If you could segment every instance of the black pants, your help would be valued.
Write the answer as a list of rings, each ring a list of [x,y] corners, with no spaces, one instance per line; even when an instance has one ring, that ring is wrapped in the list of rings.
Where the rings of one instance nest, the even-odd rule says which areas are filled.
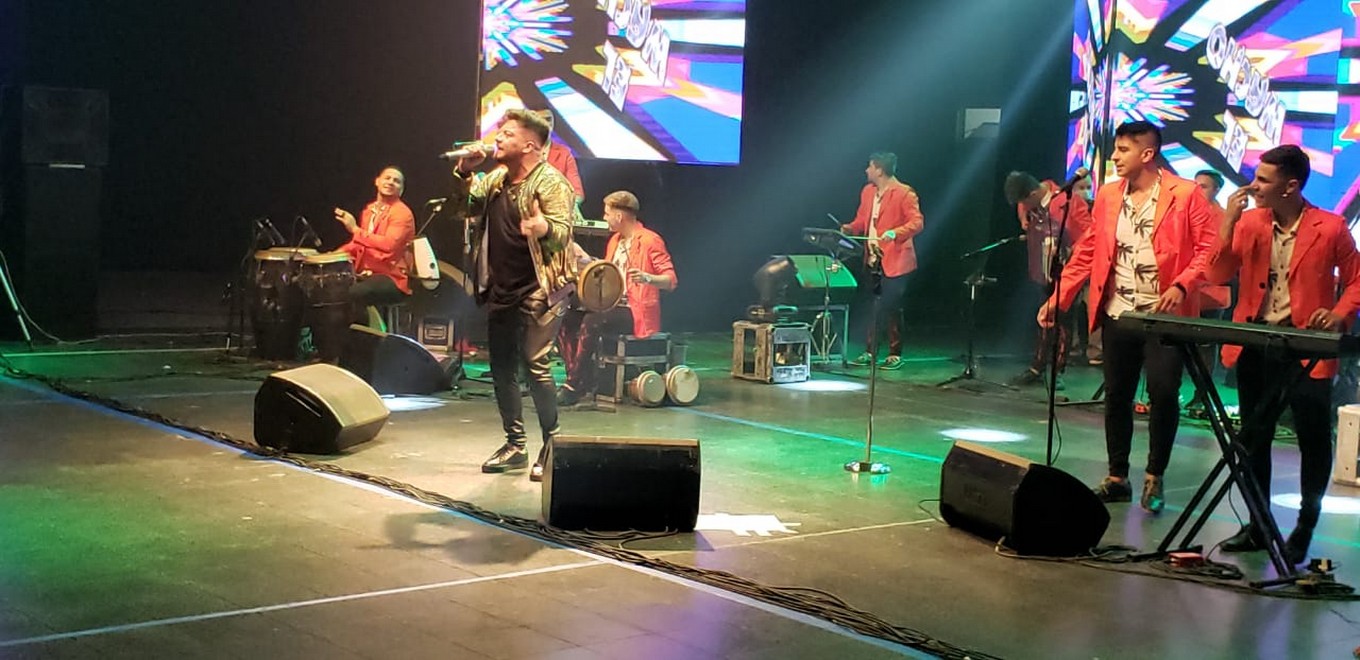
[[[873,352],[876,358],[880,353],[878,348],[885,339],[888,343],[888,355],[901,356],[903,347],[902,332],[902,314],[907,282],[907,275],[895,277],[882,277],[877,312],[866,339],[866,352]],[[873,274],[867,275],[872,283]]]
[[[1051,360],[1055,359],[1054,345],[1056,333],[1056,365],[1058,374],[1064,373],[1071,344],[1071,330],[1073,315],[1073,309],[1066,312],[1058,311],[1055,324],[1050,328],[1040,327],[1036,339],[1034,354],[1029,368],[1036,373],[1044,373]],[[1042,292],[1042,301],[1051,297],[1055,289],[1053,283],[1041,285],[1033,285]]]
[[[1331,404],[1332,380],[1304,377],[1292,391],[1285,393],[1293,417],[1301,458],[1301,486],[1302,502],[1298,525],[1313,528],[1319,519],[1321,502],[1329,482],[1333,454],[1332,437],[1334,412]],[[1270,384],[1281,379],[1291,366],[1289,361],[1267,356],[1260,350],[1246,349],[1238,360],[1238,387],[1241,418],[1245,421],[1251,420],[1256,411],[1269,404],[1264,399]],[[1272,469],[1271,449],[1279,416],[1279,412],[1245,430],[1240,439],[1249,452],[1249,462],[1259,484],[1269,495]]]
[[[1148,393],[1150,401],[1149,428],[1149,452],[1145,470],[1149,475],[1162,476],[1168,464],[1179,422],[1179,391],[1182,379],[1183,358],[1178,347],[1163,345],[1159,340],[1121,330],[1102,313],[1105,392],[1105,426],[1109,476],[1128,478],[1133,429],[1133,402],[1142,373],[1146,372]]]
[[[523,447],[527,444],[523,414],[523,405],[519,387],[519,369],[522,364],[528,373],[529,389],[536,409],[542,437],[546,442],[558,433],[558,414],[553,377],[551,373],[549,356],[561,319],[553,316],[546,324],[538,322],[548,306],[537,297],[525,301],[518,307],[494,309],[488,312],[488,335],[489,359],[497,404],[508,443]]]
[[[372,275],[355,281],[348,293],[348,298],[352,304],[359,306],[384,305],[399,303],[407,300],[408,295],[399,289],[396,284],[391,278],[380,275]]]

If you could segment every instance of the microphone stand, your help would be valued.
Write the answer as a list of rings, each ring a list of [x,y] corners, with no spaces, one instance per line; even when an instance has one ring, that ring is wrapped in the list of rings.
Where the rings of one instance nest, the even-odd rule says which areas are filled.
[[[4,290],[18,326],[28,348],[32,351],[33,341],[16,294],[8,275],[7,261],[3,260],[3,254],[0,254],[0,285]]]
[[[1048,356],[1049,361],[1048,396],[1048,408],[1046,450],[1046,465],[1052,467],[1055,461],[1054,448],[1054,440],[1056,428],[1056,387],[1059,359],[1058,353],[1061,348],[1061,339],[1063,330],[1060,324],[1066,322],[1055,303],[1054,312],[1054,324],[1050,331]],[[1052,281],[1052,298],[1055,302],[1060,300],[1063,263],[1061,255],[1066,234],[1066,226],[1069,218],[1073,194],[1072,185],[1062,189],[1065,196],[1062,219],[1057,225],[1056,245],[1045,267]]]
[[[873,474],[878,475],[890,473],[891,469],[888,464],[872,461],[873,436],[874,432],[874,414],[877,376],[879,370],[877,357],[878,343],[878,319],[880,312],[883,273],[881,257],[878,262],[869,267],[873,299],[871,309],[869,343],[867,349],[871,356],[865,453],[863,460],[851,461],[843,465],[846,471],[858,474]]]
[[[995,282],[994,278],[985,277],[986,258],[993,250],[1022,239],[1023,235],[997,240],[992,243],[962,255],[959,260],[967,260],[979,256],[985,257],[976,270],[963,283],[968,287],[969,293],[966,322],[967,328],[966,350],[964,370],[960,373],[935,385],[939,387],[946,387],[962,380],[977,381],[1012,390],[1016,387],[1007,384],[986,380],[978,377],[979,370],[975,350],[976,316],[975,311],[978,289]]]

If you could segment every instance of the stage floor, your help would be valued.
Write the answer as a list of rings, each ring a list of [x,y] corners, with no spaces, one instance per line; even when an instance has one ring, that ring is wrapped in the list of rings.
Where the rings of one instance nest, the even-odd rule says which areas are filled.
[[[351,481],[252,456],[198,436],[55,393],[37,381],[8,378],[0,387],[0,657],[195,657],[804,658],[922,655],[907,647],[859,635],[822,619],[652,570],[547,543]],[[565,411],[561,422],[566,433],[700,439],[704,455],[699,532],[627,544],[629,549],[680,565],[727,571],[766,585],[821,589],[885,620],[963,649],[1011,658],[1348,657],[1360,643],[1360,603],[1292,600],[1073,564],[1006,558],[985,541],[937,522],[940,469],[953,437],[981,430],[1013,436],[997,449],[1042,462],[1045,453],[1046,408],[1041,387],[1012,391],[980,384],[948,389],[933,385],[960,371],[954,338],[911,343],[903,370],[883,373],[877,392],[874,458],[892,465],[889,476],[850,475],[841,466],[862,456],[868,408],[863,370],[816,373],[808,385],[769,385],[730,378],[728,337],[691,336],[690,362],[701,374],[702,390],[694,406]],[[246,440],[252,436],[253,397],[262,377],[281,367],[227,355],[205,337],[112,339],[74,347],[2,346],[16,369],[62,378],[67,385],[183,422]],[[412,485],[507,515],[537,518],[540,488],[525,473],[482,475],[478,465],[502,440],[489,385],[471,380],[458,395],[394,399],[392,418],[376,439],[323,462]],[[1116,504],[1103,543],[1155,548],[1219,454],[1208,430],[1186,420],[1167,477],[1168,509],[1159,517]],[[1340,562],[1339,581],[1360,585],[1360,491],[1333,485],[1329,493],[1352,510],[1324,514],[1311,554]],[[1061,451],[1056,465],[1088,483],[1104,475],[1104,444],[1099,407],[1060,408]],[[1297,492],[1298,451],[1289,442],[1276,442],[1274,493]],[[1237,531],[1237,516],[1226,502],[1197,539],[1210,546]],[[1264,554],[1216,555],[1212,558],[1239,564],[1249,580],[1273,575]],[[1090,394],[1101,381],[1096,369],[1072,367],[1065,394]],[[988,360],[984,374],[1001,379],[1018,371],[1019,363]],[[1135,436],[1135,473],[1147,443],[1141,422]],[[1296,512],[1276,506],[1286,534]]]

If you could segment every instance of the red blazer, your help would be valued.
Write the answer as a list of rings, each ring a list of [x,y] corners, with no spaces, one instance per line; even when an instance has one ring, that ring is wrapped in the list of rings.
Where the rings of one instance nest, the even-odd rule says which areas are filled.
[[[1064,193],[1056,183],[1050,180],[1045,180],[1040,184],[1053,193],[1047,208],[1053,226],[1046,231],[1029,225],[1028,211],[1023,204],[1017,204],[1016,210],[1023,232],[1025,230],[1028,254],[1028,270],[1031,280],[1042,285],[1047,283],[1045,272],[1047,265],[1043,263],[1042,249],[1043,239],[1050,233],[1056,234],[1058,227],[1063,221],[1063,212],[1068,209],[1067,199],[1071,193]],[[1060,244],[1064,247],[1071,247],[1084,234],[1091,224],[1091,216],[1088,202],[1080,196],[1072,197],[1069,217],[1064,227],[1064,236]]]
[[[923,217],[916,192],[907,183],[895,182],[888,185],[880,202],[880,213],[875,225],[880,236],[889,230],[894,230],[897,236],[891,241],[879,240],[883,253],[882,264],[885,277],[895,277],[905,275],[915,270],[918,265],[913,238],[923,230]],[[861,190],[860,203],[855,218],[844,230],[856,235],[867,235],[876,191],[874,184],[868,184]]]
[[[373,202],[365,207],[350,241],[338,248],[350,255],[355,273],[360,275],[366,271],[391,278],[400,290],[409,295],[411,291],[408,281],[410,266],[409,248],[414,238],[415,220],[411,210],[402,202],[398,200],[381,216],[372,232],[367,229],[373,213]]]
[[[566,146],[555,141],[550,143],[546,159],[549,165],[564,175],[570,183],[578,199],[584,199],[585,196],[576,161],[572,153]]]
[[[655,232],[645,228],[639,220],[627,258],[627,269],[636,269],[652,275],[670,275],[672,291],[678,283],[672,261],[663,239]],[[634,324],[633,335],[642,338],[647,337],[661,330],[660,289],[651,285],[629,281],[625,273],[627,303],[632,313]],[[620,241],[620,235],[616,233],[610,237],[604,256],[611,262]]]
[[[1199,286],[1203,284],[1215,244],[1218,228],[1208,202],[1194,183],[1163,169],[1160,194],[1154,218],[1153,245],[1162,293],[1177,283],[1186,291],[1184,302],[1175,313],[1186,316],[1199,316],[1200,307]],[[1088,311],[1090,327],[1094,329],[1107,301],[1107,290],[1113,287],[1117,228],[1127,181],[1117,181],[1102,186],[1097,193],[1092,212],[1092,226],[1079,240],[1061,278],[1059,309],[1068,310],[1080,292],[1082,283],[1089,278],[1090,288]]]
[[[1354,239],[1342,217],[1310,205],[1305,210],[1299,221],[1297,236],[1288,272],[1292,324],[1296,327],[1305,328],[1310,316],[1318,309],[1325,308],[1342,317],[1348,327],[1360,306],[1360,261]],[[1244,212],[1236,227],[1231,245],[1220,245],[1215,255],[1208,275],[1211,281],[1226,282],[1240,274],[1240,298],[1232,316],[1235,322],[1253,322],[1266,296],[1273,244],[1273,220],[1270,210],[1257,208]],[[1319,361],[1310,374],[1314,378],[1331,378],[1337,374],[1338,360]],[[1222,347],[1223,363],[1230,367],[1236,364],[1242,349],[1234,344]],[[1337,295],[1338,283],[1343,290],[1339,299]]]

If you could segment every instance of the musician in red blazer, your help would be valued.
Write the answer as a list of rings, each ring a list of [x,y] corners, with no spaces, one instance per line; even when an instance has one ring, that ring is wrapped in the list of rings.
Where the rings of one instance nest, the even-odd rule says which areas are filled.
[[[573,361],[570,366],[566,383],[558,392],[559,405],[573,405],[583,397],[595,391],[597,370],[594,365],[599,339],[602,335],[631,333],[642,339],[661,331],[660,295],[662,291],[673,291],[678,284],[678,278],[664,240],[655,232],[644,226],[638,217],[640,205],[636,196],[629,191],[615,191],[604,199],[605,218],[613,232],[603,257],[618,266],[624,277],[625,287],[624,295],[618,306],[607,311],[587,313],[582,323]]]
[[[404,300],[411,292],[408,280],[410,266],[409,247],[414,239],[415,221],[411,210],[400,199],[404,189],[404,175],[399,168],[390,166],[383,169],[374,181],[378,197],[364,208],[358,221],[350,212],[340,208],[334,210],[336,220],[342,224],[351,235],[350,240],[338,249],[349,254],[357,278],[349,293],[350,300],[359,305],[391,304]]]
[[[1235,322],[1288,326],[1338,332],[1349,326],[1360,306],[1360,261],[1355,242],[1342,217],[1310,205],[1300,194],[1311,172],[1308,156],[1295,145],[1285,145],[1263,152],[1252,185],[1238,189],[1229,197],[1227,213],[1220,229],[1217,254],[1210,273],[1211,280],[1222,282],[1240,276],[1240,298],[1232,316]],[[1323,360],[1288,395],[1301,455],[1301,507],[1296,526],[1285,543],[1286,560],[1296,565],[1306,557],[1330,475],[1332,455],[1332,380],[1338,369],[1337,360]],[[1222,349],[1224,364],[1237,367],[1241,419],[1250,419],[1262,405],[1269,384],[1283,377],[1289,365],[1285,360],[1262,350],[1229,345]],[[1241,438],[1258,483],[1269,493],[1271,474],[1271,448],[1278,414],[1258,426],[1245,428]],[[1263,535],[1254,521],[1222,544],[1225,551],[1247,551],[1265,548]],[[1248,195],[1254,199],[1257,208],[1244,212]]]
[[[1070,249],[1091,224],[1088,201],[1074,193],[1064,192],[1059,185],[1050,180],[1039,181],[1027,172],[1009,173],[1003,185],[1008,202],[1016,206],[1017,217],[1027,245],[1029,278],[1046,297],[1052,295],[1051,250],[1058,250],[1060,254]],[[1041,329],[1036,339],[1034,355],[1028,369],[1011,381],[1013,385],[1041,383],[1043,372],[1050,359],[1055,338],[1052,333],[1057,332],[1056,368],[1060,376],[1064,371],[1071,342],[1070,319],[1064,317],[1050,329]]]
[[[1037,318],[1042,327],[1052,327],[1057,309],[1069,309],[1086,281],[1091,285],[1088,300],[1090,328],[1104,327],[1105,420],[1109,475],[1093,490],[1106,502],[1130,502],[1132,489],[1127,480],[1133,429],[1133,399],[1143,371],[1151,406],[1149,420],[1149,452],[1140,503],[1147,512],[1160,513],[1164,503],[1162,478],[1170,456],[1179,420],[1179,395],[1183,366],[1179,351],[1138,333],[1122,332],[1110,320],[1129,310],[1199,316],[1197,290],[1203,283],[1217,232],[1208,203],[1195,184],[1157,166],[1162,136],[1156,126],[1146,122],[1129,122],[1117,128],[1113,159],[1120,181],[1101,186],[1094,203],[1091,228],[1078,242],[1064,270],[1058,292],[1042,305]]]
[[[868,182],[861,191],[859,208],[853,221],[841,227],[843,233],[867,236],[865,255],[866,265],[871,269],[882,267],[882,281],[876,327],[871,327],[866,347],[875,347],[886,326],[889,332],[889,354],[882,363],[884,369],[897,369],[902,365],[901,313],[906,285],[905,276],[918,268],[913,238],[922,231],[924,225],[918,197],[914,189],[896,178],[897,157],[894,153],[880,152],[871,155],[865,171]],[[875,358],[874,351],[865,350],[852,364],[866,365]]]

